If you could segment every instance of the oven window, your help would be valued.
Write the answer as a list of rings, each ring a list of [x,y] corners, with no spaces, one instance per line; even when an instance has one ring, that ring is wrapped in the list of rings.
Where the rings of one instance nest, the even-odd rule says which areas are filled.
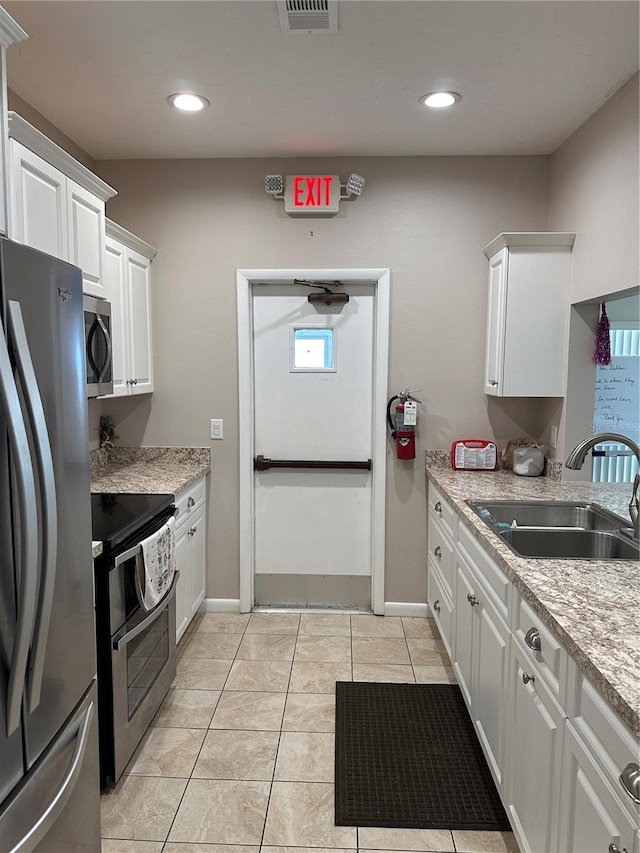
[[[168,605],[161,612],[156,620],[144,631],[127,644],[127,680],[128,716],[130,721],[169,659]]]

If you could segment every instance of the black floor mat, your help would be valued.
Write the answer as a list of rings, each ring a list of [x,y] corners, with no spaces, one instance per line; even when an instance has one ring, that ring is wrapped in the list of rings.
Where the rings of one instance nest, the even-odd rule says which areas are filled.
[[[335,825],[342,825],[507,831],[511,829],[458,686],[437,684],[401,684],[337,682],[336,690]]]

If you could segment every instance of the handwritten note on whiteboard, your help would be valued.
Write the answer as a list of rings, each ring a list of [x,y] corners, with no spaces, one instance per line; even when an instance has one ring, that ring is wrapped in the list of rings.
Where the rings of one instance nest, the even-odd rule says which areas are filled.
[[[640,442],[640,358],[636,356],[613,356],[609,365],[597,365],[594,413],[594,432],[613,432],[620,433],[632,439],[637,443]]]

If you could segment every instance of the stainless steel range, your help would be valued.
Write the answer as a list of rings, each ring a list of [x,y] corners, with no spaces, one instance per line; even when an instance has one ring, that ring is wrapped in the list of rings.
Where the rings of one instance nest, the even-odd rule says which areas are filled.
[[[141,542],[161,528],[175,512],[172,495],[124,494],[92,494],[92,523],[93,539],[103,542],[103,553],[95,562],[95,575],[100,761],[101,788],[108,788],[117,782],[168,691],[176,672],[176,633],[175,596],[178,572],[163,599],[153,609],[147,609],[144,600],[144,571]]]

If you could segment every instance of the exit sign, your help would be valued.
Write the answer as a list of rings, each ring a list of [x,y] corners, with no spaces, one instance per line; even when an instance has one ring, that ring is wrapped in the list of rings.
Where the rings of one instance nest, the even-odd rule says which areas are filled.
[[[284,199],[286,212],[290,214],[306,215],[335,214],[339,211],[340,194],[341,190],[339,175],[286,175],[285,180]]]

